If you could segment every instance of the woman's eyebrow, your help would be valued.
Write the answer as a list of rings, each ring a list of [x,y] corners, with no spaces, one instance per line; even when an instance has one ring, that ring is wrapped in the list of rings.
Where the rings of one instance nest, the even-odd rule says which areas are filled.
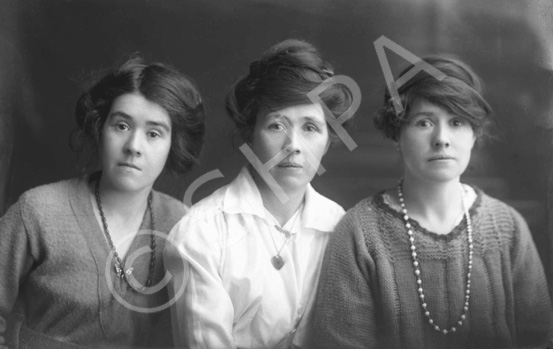
[[[133,120],[134,118],[130,115],[124,112],[120,111],[116,111],[109,114],[109,118],[120,117],[127,120]]]
[[[171,132],[171,128],[169,124],[166,122],[162,120],[148,120],[147,122],[146,120],[146,125],[150,126],[159,127],[164,129],[168,132]],[[135,118],[133,116],[126,113],[122,111],[115,111],[108,116],[111,118],[116,117],[120,117],[128,121],[134,121]]]
[[[267,117],[272,118],[276,118],[274,119],[278,118],[283,117],[285,116],[281,114],[276,112],[272,112],[274,113],[269,113],[268,112]]]
[[[304,116],[301,118],[305,121],[308,121],[317,124],[322,124],[327,121],[325,120],[320,120],[319,118],[311,116]]]
[[[421,111],[414,113],[409,117],[424,116],[434,116],[435,114],[434,112],[430,111]]]
[[[147,121],[147,125],[152,126],[154,126],[159,127],[164,129],[168,132],[172,131],[171,130],[170,126],[164,121],[153,121],[149,120],[151,121]]]

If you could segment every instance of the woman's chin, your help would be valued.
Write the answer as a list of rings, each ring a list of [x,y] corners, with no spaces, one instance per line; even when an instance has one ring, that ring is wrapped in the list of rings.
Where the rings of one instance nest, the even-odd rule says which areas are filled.
[[[292,195],[300,191],[304,191],[309,183],[310,183],[310,179],[301,177],[293,176],[288,176],[277,179],[277,183],[279,184],[286,194]]]

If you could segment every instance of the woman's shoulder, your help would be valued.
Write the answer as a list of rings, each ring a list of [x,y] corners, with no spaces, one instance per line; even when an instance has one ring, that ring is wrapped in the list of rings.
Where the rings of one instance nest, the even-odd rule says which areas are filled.
[[[523,240],[529,239],[531,235],[526,221],[521,213],[515,208],[509,204],[503,201],[488,195],[478,188],[474,188],[479,196],[470,211],[471,216],[476,217],[473,220],[479,227],[478,231],[483,241],[492,245],[498,241],[507,246],[511,246]]]
[[[356,216],[365,216],[377,214],[379,209],[383,208],[385,204],[383,199],[385,191],[384,190],[379,192],[365,198],[356,203],[355,205],[346,211],[346,217],[352,218]]]
[[[45,211],[49,211],[67,203],[68,203],[68,196],[71,190],[80,183],[83,179],[77,178],[72,178],[38,186],[28,190],[21,195],[17,203],[22,207],[27,208],[38,208]]]
[[[482,215],[493,216],[495,221],[499,223],[514,224],[519,221],[524,221],[524,219],[518,210],[509,204],[503,201],[493,197],[487,194],[482,190],[478,188],[474,188],[477,194],[477,198],[471,209],[472,213]]]
[[[184,203],[169,195],[165,193],[157,191],[154,191],[154,199],[153,201],[154,211],[156,214],[156,221],[160,222],[161,226],[159,228],[164,231],[169,231],[188,211],[188,207]]]
[[[341,205],[329,198],[321,194],[315,190],[313,190],[308,192],[309,197],[308,201],[315,205],[321,216],[328,215],[333,217],[338,216],[341,218],[345,213],[344,209]]]
[[[211,194],[192,205],[188,211],[187,216],[194,217],[199,219],[203,219],[207,218],[212,217],[223,212],[224,203],[225,195],[227,191],[228,185],[226,185],[216,190]]]
[[[158,200],[155,204],[161,210],[165,212],[170,216],[179,216],[181,217],[188,212],[189,208],[182,202],[178,200],[172,196],[162,192],[154,191],[155,194]]]
[[[218,189],[210,195],[204,198],[191,206],[186,215],[176,223],[170,234],[173,245],[185,245],[190,249],[202,248],[205,246],[212,246],[217,245],[217,237],[222,234],[225,226],[225,219],[223,210],[225,193],[227,186]]]
[[[13,222],[25,222],[24,225],[41,225],[46,222],[50,224],[59,224],[61,217],[66,217],[69,211],[71,212],[70,194],[79,183],[79,178],[73,178],[35,187],[24,192],[12,206],[8,210],[2,219]]]
[[[379,223],[380,224],[383,211],[386,209],[383,197],[384,191],[382,191],[358,201],[354,206],[347,210],[336,230],[353,230],[361,232],[373,231]]]
[[[347,210],[345,214],[337,226],[334,233],[331,237],[329,244],[340,251],[345,245],[348,250],[354,245],[358,247],[354,248],[364,251],[362,254],[370,255],[374,249],[384,251],[383,245],[386,238],[386,234],[382,234],[382,220],[381,218],[383,206],[382,195],[384,192],[379,193],[369,196],[359,201],[354,206]]]

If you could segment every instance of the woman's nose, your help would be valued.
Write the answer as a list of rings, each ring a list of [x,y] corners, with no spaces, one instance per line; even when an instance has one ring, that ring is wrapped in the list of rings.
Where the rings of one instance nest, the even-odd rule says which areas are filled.
[[[127,140],[125,144],[125,150],[133,155],[137,156],[141,155],[142,151],[141,138],[138,132],[131,132],[129,135]]]
[[[290,130],[286,132],[287,136],[287,141],[285,149],[290,153],[300,153],[301,136],[298,132],[291,128],[288,129]]]
[[[444,147],[446,148],[450,146],[450,134],[448,129],[447,126],[437,126],[434,133],[433,144],[434,147]]]

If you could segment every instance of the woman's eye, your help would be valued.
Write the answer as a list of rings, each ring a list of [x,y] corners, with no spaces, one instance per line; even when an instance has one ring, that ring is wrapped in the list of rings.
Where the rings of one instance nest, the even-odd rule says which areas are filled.
[[[148,132],[149,137],[152,138],[157,138],[161,137],[161,134],[157,132],[153,131],[149,131],[151,132]]]
[[[128,125],[127,125],[123,123],[118,123],[116,126],[117,129],[122,131],[129,130],[129,129]]]
[[[314,125],[306,125],[305,128],[306,131],[311,132],[317,132],[318,130],[318,128]]]
[[[461,126],[465,124],[465,121],[460,119],[455,119],[451,121],[452,125],[457,127]]]
[[[269,125],[269,129],[273,130],[278,131],[284,130],[284,126],[278,123],[274,123]]]
[[[416,125],[422,127],[427,127],[431,126],[431,125],[430,121],[426,120],[420,120],[416,122]]]

